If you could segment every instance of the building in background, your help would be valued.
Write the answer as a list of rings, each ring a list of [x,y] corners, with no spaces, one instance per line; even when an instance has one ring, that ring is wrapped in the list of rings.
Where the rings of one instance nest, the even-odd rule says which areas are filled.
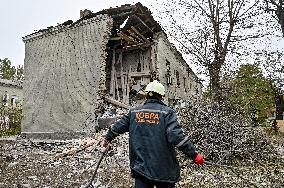
[[[140,103],[144,88],[150,81],[156,79],[166,86],[167,93],[165,97],[166,103],[174,105],[179,100],[195,101],[200,99],[202,92],[202,84],[178,51],[169,41],[160,26],[153,18],[150,11],[139,3],[133,5],[127,5],[108,9],[95,13],[89,10],[80,11],[81,18],[75,22],[70,20],[56,26],[40,30],[23,38],[25,45],[25,72],[24,93],[25,99],[23,107],[24,116],[22,126],[22,133],[52,132],[80,132],[93,131],[97,120],[106,110],[106,104],[111,104],[115,106],[127,109]]]
[[[10,123],[13,122],[13,118],[12,120],[9,119],[9,115],[8,113],[9,109],[14,108],[20,108],[22,107],[23,99],[23,93],[22,82],[18,81],[7,80],[5,79],[0,79],[0,95],[1,99],[0,116],[0,130],[9,129],[10,127]]]
[[[19,107],[21,104],[22,106],[23,98],[23,93],[22,82],[12,81],[13,80],[0,79],[0,87],[1,105],[2,108],[9,107]]]

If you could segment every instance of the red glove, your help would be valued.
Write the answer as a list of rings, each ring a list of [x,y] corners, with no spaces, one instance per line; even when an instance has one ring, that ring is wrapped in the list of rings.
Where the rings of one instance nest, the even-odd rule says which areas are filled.
[[[110,142],[103,138],[100,142],[100,145],[102,149],[100,150],[104,153],[109,149],[111,145]]]
[[[203,165],[205,161],[203,155],[199,154],[197,154],[194,160],[194,163],[198,165]]]

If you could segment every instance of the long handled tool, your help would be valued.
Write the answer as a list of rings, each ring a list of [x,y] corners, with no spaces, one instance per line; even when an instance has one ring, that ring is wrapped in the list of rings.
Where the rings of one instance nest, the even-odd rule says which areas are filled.
[[[97,163],[95,170],[90,181],[86,187],[84,188],[89,188],[90,187],[94,188],[94,185],[93,187],[92,183],[94,180],[96,176],[97,172],[98,169],[105,155],[109,149],[109,147],[105,148],[105,151],[102,152],[98,162]]]

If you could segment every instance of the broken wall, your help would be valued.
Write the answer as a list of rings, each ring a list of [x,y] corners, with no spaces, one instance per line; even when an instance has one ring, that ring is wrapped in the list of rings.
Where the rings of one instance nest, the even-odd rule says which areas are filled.
[[[186,63],[182,57],[182,56],[176,49],[168,40],[166,36],[162,32],[155,35],[155,43],[153,47],[152,54],[153,54],[152,59],[154,66],[156,70],[156,76],[162,84],[166,86],[166,100],[170,101],[172,99],[178,99],[189,100],[196,99],[200,98],[201,94],[201,90],[202,86],[200,82],[197,81],[197,77]]]
[[[102,106],[105,89],[105,82],[106,78],[105,71],[106,47],[112,27],[112,18],[106,15],[98,15],[96,17],[78,22],[70,26],[66,26],[60,25],[56,27],[29,35],[23,38],[25,45],[25,80],[23,85],[24,91],[24,99],[23,110],[22,133],[51,132],[84,132],[93,130],[96,118],[99,113]]]
[[[146,49],[140,50],[123,51],[115,50],[109,51],[109,55],[107,59],[107,80],[106,84],[107,86],[107,90],[111,98],[121,102],[126,105],[132,104],[135,100],[132,95],[133,92],[138,92],[144,88],[142,87],[146,85],[150,82],[152,66],[151,65],[151,52],[150,47]]]

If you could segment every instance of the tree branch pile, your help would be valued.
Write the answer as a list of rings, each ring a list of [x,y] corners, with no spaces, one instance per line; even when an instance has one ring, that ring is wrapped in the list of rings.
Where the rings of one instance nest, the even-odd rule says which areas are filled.
[[[178,109],[178,115],[181,123],[187,131],[198,150],[204,154],[208,160],[213,161],[219,164],[230,165],[237,162],[252,160],[267,160],[276,159],[275,155],[277,154],[275,147],[270,141],[261,127],[254,127],[249,117],[238,110],[232,108],[224,105],[216,104],[212,105],[200,104],[190,108]]]
[[[283,141],[272,142],[273,139],[260,127],[254,127],[249,117],[240,111],[224,105],[216,104],[211,105],[205,104],[201,104],[188,108],[189,107],[177,109],[177,113],[181,124],[185,128],[187,133],[191,136],[191,140],[195,143],[199,152],[203,153],[208,163],[202,167],[198,167],[194,165],[189,165],[188,159],[181,155],[180,158],[182,169],[182,181],[178,184],[182,187],[206,187],[210,184],[210,187],[279,187],[284,184],[284,169],[283,165],[284,159],[284,154],[283,150],[284,146]]]

